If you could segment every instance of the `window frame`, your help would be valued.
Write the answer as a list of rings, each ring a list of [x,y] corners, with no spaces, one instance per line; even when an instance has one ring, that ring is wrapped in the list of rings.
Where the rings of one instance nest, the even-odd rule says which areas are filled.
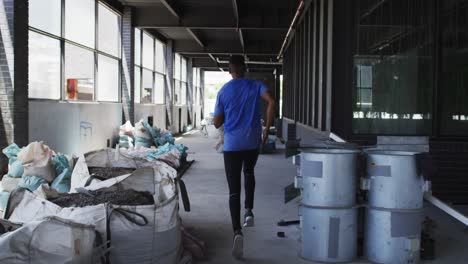
[[[100,0],[94,0],[95,7],[94,8],[95,23],[94,28],[94,47],[89,47],[83,44],[70,40],[65,37],[65,25],[66,21],[65,16],[65,4],[66,0],[60,0],[61,8],[60,26],[61,32],[58,36],[43,30],[34,27],[28,24],[28,31],[36,33],[59,41],[60,43],[60,99],[39,98],[29,97],[28,93],[28,100],[41,101],[72,102],[71,103],[122,103],[122,58],[123,54],[122,41],[122,30],[123,24],[122,13],[117,10],[105,2]],[[93,100],[71,100],[66,98],[66,92],[65,65],[65,48],[66,44],[92,52],[94,57],[94,74],[93,78],[94,88]],[[118,101],[99,101],[98,98],[99,89],[98,84],[98,75],[99,67],[98,60],[100,54],[111,59],[117,60],[119,66],[118,69]],[[100,4],[119,17],[119,32],[118,43],[119,49],[118,56],[113,55],[100,50],[99,47],[99,10]]]

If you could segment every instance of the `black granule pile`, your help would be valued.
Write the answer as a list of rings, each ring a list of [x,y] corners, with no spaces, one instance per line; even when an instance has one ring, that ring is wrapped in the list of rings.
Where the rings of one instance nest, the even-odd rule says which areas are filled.
[[[143,205],[150,205],[154,204],[154,200],[152,194],[148,192],[140,192],[132,190],[121,190],[117,191],[110,192],[96,191],[88,191],[88,193],[66,193],[62,194],[57,198],[50,199],[49,201],[59,206],[64,207],[80,207],[91,206],[106,203],[117,205],[126,205],[130,206]]]
[[[109,179],[117,177],[122,175],[129,174],[133,173],[136,170],[131,168],[109,167],[90,167],[88,168],[90,175],[95,176],[98,178],[107,179]]]

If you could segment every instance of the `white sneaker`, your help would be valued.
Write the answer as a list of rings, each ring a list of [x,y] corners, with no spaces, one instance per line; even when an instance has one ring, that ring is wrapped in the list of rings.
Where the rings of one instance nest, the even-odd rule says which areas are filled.
[[[252,212],[253,211],[247,211],[245,215],[244,216],[244,225],[242,226],[247,227],[253,227],[254,225],[254,216]]]
[[[244,258],[243,257],[243,240],[244,240],[243,236],[241,232],[236,232],[236,233],[234,236],[232,251],[232,256],[238,259]]]

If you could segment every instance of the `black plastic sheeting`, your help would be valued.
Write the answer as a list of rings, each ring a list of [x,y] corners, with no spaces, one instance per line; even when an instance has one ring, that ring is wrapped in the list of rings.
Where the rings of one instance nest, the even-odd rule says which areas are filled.
[[[88,169],[91,176],[94,176],[94,178],[105,180],[105,179],[109,179],[117,177],[122,175],[134,173],[135,169],[131,168],[110,167],[89,167]]]
[[[64,207],[81,207],[90,206],[107,203],[115,205],[137,206],[138,205],[150,205],[154,204],[154,200],[152,194],[148,192],[140,192],[132,190],[120,190],[118,191],[105,192],[103,191],[86,191],[86,193],[77,193],[67,194],[69,193],[62,194],[57,198],[48,199],[49,201],[59,206]]]

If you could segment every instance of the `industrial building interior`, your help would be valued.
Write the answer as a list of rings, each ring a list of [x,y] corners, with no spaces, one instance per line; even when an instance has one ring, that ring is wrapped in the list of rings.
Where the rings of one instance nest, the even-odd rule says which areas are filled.
[[[0,147],[3,153],[0,159],[0,263],[156,263],[160,264],[223,263],[280,264],[287,263],[376,263],[387,264],[426,263],[468,263],[468,229],[468,0],[0,0]],[[223,83],[208,87],[210,72],[229,72],[229,61],[232,55],[244,56],[247,67],[246,78],[264,83],[276,100],[276,117],[268,138],[271,149],[262,149],[256,169],[255,226],[244,228],[244,257],[240,261],[232,256],[233,239],[229,206],[229,194],[222,153],[222,132],[214,128],[212,106],[206,102],[215,98]],[[266,104],[261,104],[262,120],[266,119]]]

